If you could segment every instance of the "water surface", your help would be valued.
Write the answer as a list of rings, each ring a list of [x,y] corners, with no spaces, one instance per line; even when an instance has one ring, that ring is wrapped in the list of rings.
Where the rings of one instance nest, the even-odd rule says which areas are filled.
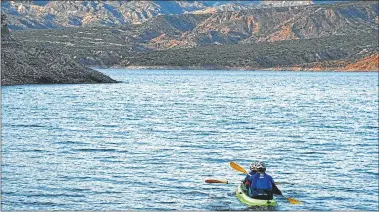
[[[244,177],[230,168],[228,164],[232,159],[246,168],[252,160],[264,160],[268,166],[267,172],[272,175],[284,194],[302,201],[303,205],[290,205],[283,197],[278,197],[279,206],[269,210],[378,210],[378,73],[341,73],[219,71],[131,70],[109,69],[101,71],[124,83],[89,85],[31,85],[2,87],[2,176],[1,201],[3,210],[242,210],[266,210],[266,208],[248,208],[237,201],[234,193],[235,185],[204,184],[206,178],[224,179],[237,183]]]

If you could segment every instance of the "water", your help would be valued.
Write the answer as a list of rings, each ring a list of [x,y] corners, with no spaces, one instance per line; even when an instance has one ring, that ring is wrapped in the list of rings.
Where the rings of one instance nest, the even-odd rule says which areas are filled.
[[[344,73],[208,71],[122,70],[101,70],[124,83],[92,85],[33,85],[2,87],[2,210],[250,210],[266,210],[267,208],[249,208],[239,203],[234,194],[235,184],[205,184],[204,179],[224,179],[237,183],[244,177],[229,167],[229,161],[233,160],[246,168],[252,160],[264,160],[268,166],[267,172],[273,176],[275,181],[282,183],[279,187],[285,195],[302,201],[303,205],[291,205],[285,198],[277,197],[279,206],[268,210],[378,210],[378,73]]]

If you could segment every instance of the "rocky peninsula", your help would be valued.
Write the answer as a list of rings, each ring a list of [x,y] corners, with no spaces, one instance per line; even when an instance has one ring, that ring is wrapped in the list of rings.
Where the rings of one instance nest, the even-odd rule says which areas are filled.
[[[6,21],[6,17],[3,13],[1,16],[1,85],[41,84],[65,84],[88,83],[113,83],[118,82],[99,72],[84,66],[72,59],[70,55],[62,53],[57,49],[53,51],[37,45],[30,46],[22,44],[12,37],[12,35],[8,28]]]

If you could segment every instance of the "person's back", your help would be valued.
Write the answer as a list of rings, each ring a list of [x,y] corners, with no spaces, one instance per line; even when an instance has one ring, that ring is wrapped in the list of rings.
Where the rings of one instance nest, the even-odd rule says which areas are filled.
[[[273,193],[281,195],[281,192],[276,186],[272,177],[269,175],[265,173],[266,169],[265,165],[261,162],[259,162],[256,167],[258,173],[254,175],[249,177],[250,187],[249,192],[249,196],[256,199],[260,199],[269,200],[273,199]]]
[[[249,196],[256,199],[265,199],[269,200],[273,199],[272,187],[273,181],[272,177],[269,175],[265,173],[258,173],[251,177],[251,182]]]

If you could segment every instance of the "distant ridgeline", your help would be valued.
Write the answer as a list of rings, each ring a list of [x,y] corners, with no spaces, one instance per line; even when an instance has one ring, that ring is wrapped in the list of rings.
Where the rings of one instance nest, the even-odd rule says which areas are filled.
[[[269,7],[279,7],[288,6],[307,5],[312,4],[312,1],[164,1],[160,0],[152,1],[55,1],[36,1],[31,0],[27,1],[2,1],[2,11],[9,16],[9,27],[14,30],[21,29],[37,29],[66,27],[89,26],[117,26],[135,23],[141,23],[159,15],[179,14],[190,13],[212,13],[216,11],[235,11],[243,9],[247,9]]]
[[[69,83],[106,83],[117,82],[101,73],[85,67],[71,59],[70,55],[57,53],[60,51],[52,51],[39,46],[30,46],[22,44],[11,37],[6,21],[6,15],[1,14],[1,64],[1,85],[35,84]]]

